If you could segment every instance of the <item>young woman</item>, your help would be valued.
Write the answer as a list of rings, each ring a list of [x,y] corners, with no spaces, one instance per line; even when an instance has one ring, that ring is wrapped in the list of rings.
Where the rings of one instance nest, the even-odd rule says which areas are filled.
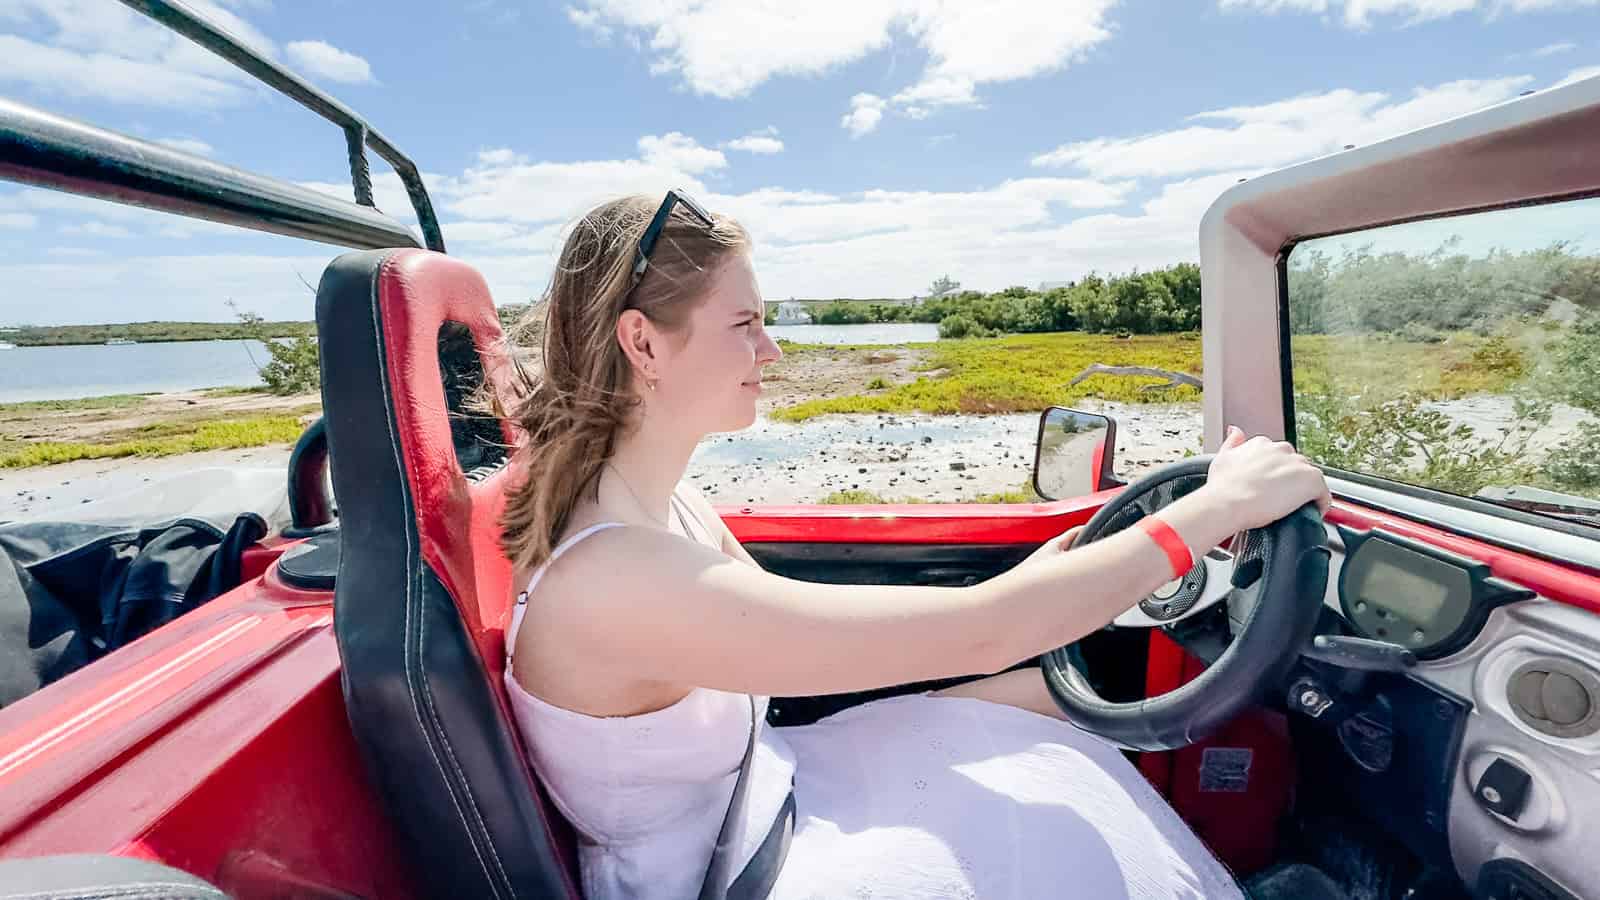
[[[993,673],[1089,634],[1174,576],[1168,554],[1150,532],[1131,529],[1066,553],[1071,534],[1048,543],[1016,568],[970,588],[819,585],[763,572],[683,474],[694,448],[707,434],[739,430],[754,422],[763,369],[782,355],[763,327],[763,307],[744,229],[672,191],[663,204],[637,196],[601,205],[575,223],[544,299],[543,362],[513,414],[528,438],[516,461],[526,477],[508,499],[503,543],[525,585],[508,638],[507,684],[525,741],[552,799],[577,830],[587,899],[696,897],[750,736],[752,697],[830,694],[950,677]],[[793,839],[772,896],[776,898],[1080,897],[1237,897],[1231,877],[1116,749],[1062,721],[1035,667],[967,682],[956,689],[869,702],[808,726],[762,730],[750,767],[745,828],[735,838],[739,866],[756,850],[794,787]],[[1198,555],[1239,530],[1267,525],[1309,501],[1330,503],[1322,474],[1290,446],[1230,430],[1205,487],[1160,511],[1158,526]]]

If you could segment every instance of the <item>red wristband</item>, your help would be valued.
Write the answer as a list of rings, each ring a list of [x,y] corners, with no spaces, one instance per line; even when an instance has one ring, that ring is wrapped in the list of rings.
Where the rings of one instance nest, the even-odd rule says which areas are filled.
[[[1155,516],[1146,516],[1137,522],[1137,527],[1151,537],[1167,556],[1172,569],[1172,578],[1181,578],[1193,568],[1193,556],[1188,546],[1171,526]]]

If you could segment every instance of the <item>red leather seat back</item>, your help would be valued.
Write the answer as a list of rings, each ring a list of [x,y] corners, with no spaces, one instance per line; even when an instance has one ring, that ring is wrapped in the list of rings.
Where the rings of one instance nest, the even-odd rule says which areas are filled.
[[[511,597],[511,567],[496,543],[507,478],[505,463],[512,432],[500,421],[471,413],[462,402],[486,378],[495,383],[507,370],[494,351],[502,332],[485,282],[469,265],[420,249],[347,253],[328,266],[318,290],[317,311],[324,408],[333,483],[340,513],[341,559],[336,589],[335,618],[349,721],[385,802],[418,856],[434,892],[442,896],[578,898],[570,830],[543,793],[529,768],[510,715],[503,685],[503,635]]]

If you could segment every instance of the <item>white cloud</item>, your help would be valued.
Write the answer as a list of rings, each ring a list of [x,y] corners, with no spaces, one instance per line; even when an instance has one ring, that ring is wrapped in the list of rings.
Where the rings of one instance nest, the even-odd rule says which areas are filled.
[[[671,132],[663,136],[648,135],[640,138],[637,143],[642,159],[649,164],[695,174],[727,167],[726,156],[720,151],[702,146],[694,139],[679,132]]]
[[[484,222],[462,221],[461,222],[441,223],[441,229],[448,242],[481,243],[500,242],[515,237],[521,230],[515,225],[503,222]]]
[[[1538,58],[1569,52],[1577,48],[1577,44],[1570,41],[1565,41],[1549,44],[1541,47],[1531,52],[1531,56]]]
[[[134,236],[134,232],[122,225],[114,225],[96,221],[85,222],[85,223],[60,226],[59,231],[64,234],[113,238],[129,238]]]
[[[676,75],[694,92],[724,98],[743,97],[771,78],[820,74],[889,47],[898,36],[912,40],[926,55],[928,64],[918,80],[896,95],[896,101],[922,108],[975,103],[977,85],[1031,77],[1062,68],[1111,35],[1105,18],[1116,0],[1064,0],[1046,5],[1032,0],[988,0],[982,4],[953,0],[817,0],[802,4],[732,0],[580,0],[567,10],[569,21],[605,41],[618,29],[654,51],[653,73]]]
[[[63,95],[68,97],[101,99],[119,103],[175,108],[214,108],[238,104],[246,96],[240,87],[219,79],[165,67],[158,63],[131,60],[106,54],[84,54],[36,43],[14,35],[0,35],[0,54],[7,62],[0,70],[0,79],[22,83],[42,93]]]
[[[1341,20],[1349,28],[1368,28],[1379,17],[1398,17],[1407,25],[1444,18],[1481,9],[1489,18],[1503,14],[1577,8],[1600,5],[1600,0],[1218,0],[1222,8],[1246,8],[1271,13],[1294,11],[1322,14],[1342,10]]]
[[[770,126],[728,142],[726,146],[730,149],[759,154],[774,154],[781,153],[785,148],[784,143],[777,137],[778,133],[777,127]]]
[[[1032,158],[1038,167],[1074,166],[1100,178],[1179,175],[1243,167],[1279,166],[1333,152],[1348,144],[1364,145],[1512,98],[1533,79],[1519,76],[1491,80],[1464,80],[1416,90],[1408,99],[1396,101],[1385,93],[1341,89],[1255,106],[1227,108],[1191,116],[1190,121],[1217,121],[1224,124],[1201,124],[1129,138],[1100,138],[1067,144]]]
[[[504,165],[516,162],[525,161],[525,157],[508,148],[496,148],[478,151],[477,158],[480,164],[487,165]]]
[[[1197,226],[1205,207],[1238,177],[1232,174],[1170,184],[1134,213],[1102,213],[1067,219],[1051,218],[1014,223],[999,218],[916,222],[924,208],[906,203],[895,227],[837,239],[820,236],[816,240],[786,244],[763,239],[757,226],[756,262],[764,293],[773,297],[906,296],[923,289],[932,277],[947,271],[972,289],[995,290],[1009,285],[1078,278],[1090,271],[1125,272],[1135,267],[1150,268],[1198,258]],[[947,196],[946,203],[978,204],[991,217],[1020,193],[1017,182],[988,190]]]
[[[37,217],[27,213],[0,213],[0,228],[31,229],[37,224]]]
[[[1089,48],[1111,37],[1105,19],[1115,0],[1080,0],[1043,4],[1027,0],[987,0],[983,3],[915,4],[910,27],[929,54],[930,63],[920,82],[895,96],[896,101],[922,105],[964,105],[976,102],[975,85],[1028,78],[1058,70],[1081,56]]]
[[[963,192],[869,190],[841,196],[767,189],[742,195],[709,195],[705,202],[714,210],[734,216],[750,229],[758,244],[834,242],[873,234],[961,229],[981,233],[986,229],[1008,230],[1048,225],[1060,209],[1098,209],[1121,205],[1136,186],[1131,182],[1107,183],[1079,178],[1031,178],[1003,182],[992,188]]]
[[[851,110],[841,118],[841,126],[850,132],[852,137],[858,138],[876,129],[882,118],[885,105],[883,98],[870,93],[857,93],[851,100]]]
[[[704,184],[692,173],[676,165],[668,158],[566,162],[535,162],[519,161],[503,165],[477,165],[455,178],[431,177],[428,182],[436,203],[454,214],[476,221],[506,221],[526,223],[548,223],[570,220],[603,200],[627,194],[640,193],[658,196],[668,187],[680,187],[700,195],[705,193]]]
[[[175,149],[200,156],[212,156],[215,151],[211,145],[201,140],[189,138],[167,138],[157,140],[156,143]]]
[[[287,57],[293,65],[313,76],[340,83],[355,84],[371,83],[375,82],[369,62],[361,56],[340,49],[320,40],[293,41],[286,46]]]
[[[61,258],[86,258],[104,256],[103,251],[88,248],[59,246],[48,248],[44,251],[46,255]]]
[[[1589,66],[1572,70],[1552,87],[1560,87],[1580,81],[1598,76],[1600,76],[1600,66]]]
[[[173,109],[213,109],[241,104],[254,90],[247,75],[182,36],[117,3],[100,0],[6,0],[0,7],[0,20],[14,33],[0,34],[1,80],[25,84],[43,93]],[[190,6],[268,56],[277,56],[277,46],[242,17],[210,0],[193,0]]]

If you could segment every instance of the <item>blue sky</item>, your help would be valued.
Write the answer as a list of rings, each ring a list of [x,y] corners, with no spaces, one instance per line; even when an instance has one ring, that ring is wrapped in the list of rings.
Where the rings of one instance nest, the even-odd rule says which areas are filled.
[[[195,5],[346,101],[409,153],[426,174],[451,251],[484,270],[500,302],[528,300],[543,288],[564,221],[614,194],[685,186],[712,208],[741,218],[757,238],[756,262],[767,298],[913,295],[942,273],[982,290],[1197,259],[1196,225],[1206,206],[1238,178],[1392,135],[1575,78],[1600,75],[1600,0],[1052,0],[812,0],[573,0],[569,3],[210,0]],[[338,131],[111,0],[0,0],[0,96],[349,197]],[[296,274],[312,282],[337,249],[5,185],[0,194],[0,324],[230,318],[226,300],[273,318],[310,318],[313,302]],[[378,205],[399,216],[407,210],[396,180],[379,178]]]

